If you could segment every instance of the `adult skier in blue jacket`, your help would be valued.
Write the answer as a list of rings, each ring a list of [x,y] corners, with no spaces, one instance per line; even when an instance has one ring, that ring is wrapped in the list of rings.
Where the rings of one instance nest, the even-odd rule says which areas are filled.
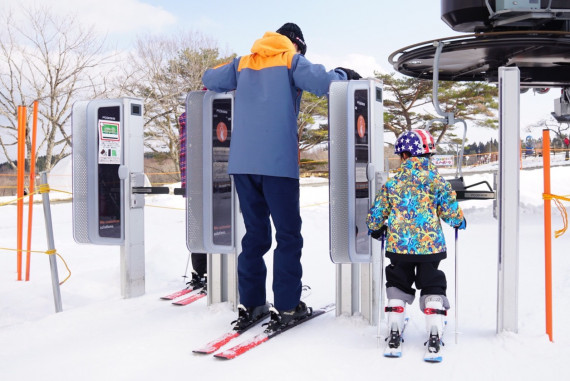
[[[303,243],[299,199],[299,164],[297,119],[303,90],[319,96],[327,94],[331,81],[361,78],[352,70],[340,68],[328,71],[322,65],[310,63],[304,56],[307,47],[300,28],[296,24],[286,23],[275,32],[266,32],[262,38],[255,41],[249,55],[239,57],[228,63],[206,71],[202,79],[205,86],[210,90],[224,92],[235,90],[235,107],[228,170],[233,177],[245,223],[246,233],[242,241],[242,250],[238,258],[238,287],[241,303],[238,307],[238,317],[234,329],[240,329],[268,314],[270,307],[267,302],[265,285],[267,271],[263,256],[272,246],[271,217],[276,230],[277,247],[274,252],[273,275],[274,306],[271,310],[270,329],[289,324],[311,313],[310,309],[300,300],[302,284],[301,254]]]

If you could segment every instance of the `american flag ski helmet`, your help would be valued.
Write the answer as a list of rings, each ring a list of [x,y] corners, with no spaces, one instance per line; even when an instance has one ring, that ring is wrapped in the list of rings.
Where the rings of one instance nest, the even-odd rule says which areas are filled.
[[[427,130],[421,129],[414,129],[414,130],[403,132],[398,138],[395,145],[395,154],[400,154],[404,152],[410,152],[412,156],[419,156],[425,154],[430,154],[434,152],[435,148],[435,142],[433,136]]]

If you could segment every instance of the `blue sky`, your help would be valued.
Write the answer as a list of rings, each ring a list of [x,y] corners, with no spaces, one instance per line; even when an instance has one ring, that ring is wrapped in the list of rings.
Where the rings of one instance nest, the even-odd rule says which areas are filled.
[[[269,30],[273,31],[286,22],[296,22],[301,28],[308,46],[307,58],[315,63],[322,63],[329,69],[339,66],[352,68],[364,76],[372,76],[374,71],[393,72],[388,62],[388,56],[393,52],[411,44],[460,34],[450,29],[440,18],[440,0],[323,0],[255,1],[239,2],[226,0],[53,0],[3,0],[0,9],[4,6],[16,7],[36,3],[44,4],[62,13],[73,12],[87,24],[93,24],[98,32],[107,36],[108,44],[128,50],[138,34],[174,34],[186,30],[199,32],[217,42],[219,48],[242,55],[247,54],[254,41]],[[553,109],[553,99],[561,95],[557,88],[544,95],[534,95],[531,91],[521,96],[521,130],[531,123],[548,117]],[[468,134],[470,141],[486,140],[484,136]],[[531,135],[541,136],[537,128]],[[521,131],[521,136],[526,136],[529,132]]]

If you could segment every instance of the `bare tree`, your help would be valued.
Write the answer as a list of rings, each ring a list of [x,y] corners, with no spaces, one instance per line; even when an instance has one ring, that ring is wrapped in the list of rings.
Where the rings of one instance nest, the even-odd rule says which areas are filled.
[[[201,78],[206,69],[230,60],[235,56],[227,56],[219,58],[220,53],[214,42],[196,32],[188,32],[170,36],[148,36],[140,37],[136,43],[136,50],[129,57],[129,65],[125,67],[118,85],[122,94],[142,98],[144,103],[145,113],[145,147],[150,151],[163,154],[170,158],[174,163],[178,164],[179,156],[178,118],[184,110],[184,101],[187,93],[194,90],[199,90],[203,88]]]
[[[328,139],[328,123],[319,123],[318,128],[310,128],[317,123],[317,118],[326,119],[328,114],[328,100],[326,96],[319,97],[308,92],[305,92],[301,101],[300,110],[298,121],[299,151],[307,151],[325,141]]]
[[[102,66],[106,63],[110,63],[110,56],[103,55],[103,40],[96,36],[92,28],[81,25],[73,15],[56,15],[47,7],[24,9],[24,21],[16,19],[11,11],[0,15],[0,132],[0,147],[9,164],[14,167],[15,150],[8,148],[17,144],[17,105],[31,105],[36,99],[39,103],[38,122],[39,127],[37,152],[45,155],[45,166],[37,169],[49,169],[60,160],[70,154],[69,148],[71,144],[69,123],[72,103],[77,99],[99,97],[106,92],[106,75]],[[27,158],[31,156],[31,134],[26,133]],[[28,127],[31,121],[31,112],[28,112]]]
[[[570,136],[570,123],[566,122],[562,123],[557,121],[552,117],[548,119],[543,119],[527,127],[526,130],[530,132],[533,128],[547,129],[554,132],[555,136],[552,140],[554,142],[558,142],[560,147],[564,147],[564,139]],[[567,161],[570,157],[570,153],[568,147],[566,147],[565,152],[565,158]],[[556,151],[553,152],[556,154]]]

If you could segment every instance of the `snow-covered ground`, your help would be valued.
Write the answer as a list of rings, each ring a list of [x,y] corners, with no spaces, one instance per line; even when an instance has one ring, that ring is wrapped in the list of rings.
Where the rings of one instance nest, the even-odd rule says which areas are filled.
[[[512,380],[565,379],[570,372],[570,290],[570,232],[553,242],[554,344],[545,335],[544,290],[544,241],[542,199],[542,168],[521,171],[519,329],[518,333],[496,333],[497,273],[497,222],[492,216],[492,201],[462,202],[468,222],[467,230],[459,233],[459,310],[461,334],[457,345],[453,339],[455,311],[451,309],[443,364],[423,363],[424,319],[416,303],[407,310],[410,318],[404,345],[404,357],[400,359],[382,358],[382,348],[377,346],[376,328],[359,317],[336,316],[330,313],[287,333],[236,359],[226,362],[207,356],[193,355],[191,351],[229,329],[235,314],[227,303],[207,306],[204,299],[186,307],[176,307],[158,298],[182,287],[186,264],[184,202],[180,196],[147,196],[145,212],[146,295],[131,299],[121,299],[119,280],[119,247],[79,245],[72,239],[72,210],[70,202],[53,203],[52,210],[56,249],[67,262],[73,274],[61,287],[63,312],[55,314],[48,257],[42,254],[32,254],[30,282],[16,281],[16,253],[9,251],[0,252],[0,380],[165,380],[169,379],[248,380],[342,380],[353,379],[406,380],[429,379],[460,380]],[[304,283],[313,287],[307,303],[315,307],[333,302],[335,297],[335,266],[329,259],[328,223],[328,185],[307,181],[313,186],[302,186],[301,195],[304,240]],[[16,207],[12,205],[0,208],[0,248],[16,248]],[[454,301],[454,246],[453,229],[445,227],[450,256],[441,264],[448,277],[448,297]],[[33,250],[47,250],[42,205],[35,204],[34,211]],[[570,166],[552,168],[552,193],[562,195],[570,194]],[[484,173],[473,174],[465,168],[465,183],[470,184],[484,179],[492,183],[492,175]],[[553,205],[553,230],[563,226],[560,214]],[[62,262],[58,261],[60,280],[68,275]],[[150,205],[173,208],[154,208]]]

